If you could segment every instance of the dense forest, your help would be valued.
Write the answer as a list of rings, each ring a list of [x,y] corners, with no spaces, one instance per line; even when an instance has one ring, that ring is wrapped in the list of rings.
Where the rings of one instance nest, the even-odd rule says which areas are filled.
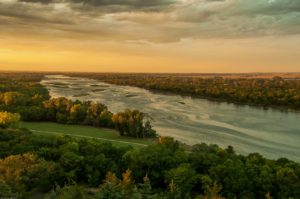
[[[69,74],[67,75],[87,77],[99,80],[108,83],[122,85],[134,86],[160,92],[171,93],[211,99],[212,100],[225,101],[233,103],[255,105],[267,107],[276,107],[283,108],[300,109],[300,81],[296,80],[286,80],[280,77],[267,78],[263,79],[255,78],[240,78],[236,77],[234,78],[212,77],[205,78],[197,76],[180,75],[160,74],[109,74],[101,73],[95,74],[89,73],[91,74]]]
[[[159,137],[157,143],[140,148],[126,147],[114,147],[111,143],[92,139],[75,138],[68,136],[37,135],[26,129],[18,128],[18,121],[48,121],[66,124],[76,124],[110,128],[116,128],[122,136],[129,136],[139,138],[156,136],[147,115],[137,110],[127,110],[114,114],[109,111],[105,105],[100,103],[73,101],[63,98],[50,99],[48,91],[38,83],[43,76],[39,74],[13,74],[6,76],[0,76],[0,198],[15,198],[26,199],[30,198],[59,199],[179,199],[220,199],[225,198],[232,199],[236,198],[247,199],[269,198],[280,199],[300,199],[300,164],[285,158],[274,160],[267,159],[256,152],[247,156],[236,154],[233,147],[221,148],[216,145],[199,144],[187,147],[170,137]]]
[[[157,143],[141,149],[125,148],[116,148],[109,143],[105,143],[94,140],[81,139],[59,136],[37,136],[25,129],[10,129],[0,129],[0,197],[30,198],[37,194],[45,194],[45,199],[83,199],[87,198],[94,199],[144,199],[155,198],[168,199],[195,198],[199,199],[242,198],[248,199],[267,198],[300,198],[300,164],[285,159],[269,160],[258,154],[251,154],[247,156],[236,155],[232,147],[222,149],[215,145],[197,144],[188,153],[175,141],[171,138],[161,138]]]

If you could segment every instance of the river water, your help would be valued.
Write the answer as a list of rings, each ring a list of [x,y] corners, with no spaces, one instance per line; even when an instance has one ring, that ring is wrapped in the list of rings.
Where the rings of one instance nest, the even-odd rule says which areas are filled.
[[[98,101],[107,105],[110,111],[115,112],[122,111],[126,108],[137,109],[151,115],[154,120],[153,125],[159,134],[171,136],[187,144],[194,144],[203,142],[211,144],[217,144],[222,147],[233,146],[238,153],[243,154],[258,152],[266,157],[274,159],[284,157],[300,162],[300,113],[292,112],[284,112],[274,109],[265,110],[261,108],[247,106],[243,106],[219,102],[214,102],[204,99],[197,99],[189,97],[183,97],[176,95],[157,94],[144,89],[134,87],[113,85],[90,79],[63,76],[59,75],[51,75],[44,78],[41,83],[48,88],[52,97],[65,97],[72,99]]]

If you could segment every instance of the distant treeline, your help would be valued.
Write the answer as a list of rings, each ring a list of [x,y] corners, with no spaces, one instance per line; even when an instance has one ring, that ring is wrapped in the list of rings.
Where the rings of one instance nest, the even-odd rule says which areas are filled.
[[[108,109],[104,104],[91,102],[72,101],[65,98],[60,98],[50,99],[50,97],[47,89],[40,85],[37,81],[41,80],[41,74],[22,75],[18,74],[14,76],[10,74],[8,78],[2,77],[0,79],[0,111],[6,111],[20,114],[23,121],[45,121],[56,122],[64,124],[75,124],[86,125],[109,128],[115,128],[119,131],[121,136],[128,136],[137,138],[154,137],[156,136],[156,132],[152,128],[148,115],[137,110],[128,110],[114,114],[108,110]]]
[[[238,78],[224,78],[220,77],[208,78],[195,77],[191,76],[147,74],[105,74],[103,73],[95,74],[89,73],[91,74],[66,74],[68,75],[86,77],[96,79],[108,83],[119,85],[123,85],[134,86],[147,89],[154,91],[164,92],[204,98],[221,101],[225,101],[234,103],[243,104],[255,105],[269,107],[276,107],[296,109],[300,109],[300,81],[294,80],[286,80],[280,77],[276,77],[264,79]]]

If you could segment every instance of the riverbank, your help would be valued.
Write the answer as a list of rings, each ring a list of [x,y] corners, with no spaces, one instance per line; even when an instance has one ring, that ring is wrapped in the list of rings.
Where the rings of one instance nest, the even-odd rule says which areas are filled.
[[[90,78],[107,83],[124,86],[133,86],[164,94],[174,94],[184,96],[190,96],[194,98],[198,98],[207,99],[213,101],[232,103],[239,105],[246,105],[264,108],[274,108],[283,111],[300,111],[300,82],[296,79],[287,79],[274,74],[273,77],[263,78],[263,76],[256,78],[247,78],[243,76],[232,78],[227,78],[217,75],[204,78],[201,76],[187,76],[179,74],[107,74],[86,74],[82,73],[74,74],[73,73],[69,76]]]
[[[156,142],[156,140],[148,138],[142,139],[138,139],[120,136],[118,132],[114,130],[94,127],[77,125],[67,125],[55,123],[47,122],[21,122],[20,125],[21,128],[27,128],[35,134],[46,135],[65,135],[73,137],[83,138],[94,139],[105,142],[111,142],[114,146],[121,147],[128,146],[132,146],[136,148],[139,148],[147,146]]]
[[[41,84],[49,89],[51,97],[66,97],[73,100],[87,100],[105,103],[111,111],[116,113],[127,108],[136,109],[148,114],[153,118],[152,125],[159,135],[173,137],[177,140],[188,145],[193,145],[199,143],[217,144],[225,149],[229,144],[234,147],[238,153],[245,155],[256,152],[260,153],[269,158],[274,159],[282,157],[286,157],[293,160],[299,161],[300,153],[299,143],[300,137],[299,131],[300,127],[300,114],[293,112],[283,112],[276,109],[262,109],[249,106],[237,106],[233,104],[214,102],[209,100],[187,97],[182,97],[178,95],[167,95],[158,93],[154,93],[147,90],[128,86],[120,86],[104,83],[93,79],[62,76],[49,76],[42,80]],[[58,82],[64,83],[70,86],[64,88],[59,88],[52,86]],[[83,89],[89,95],[82,97],[72,97],[82,92]],[[101,92],[93,92],[96,84],[103,89]]]

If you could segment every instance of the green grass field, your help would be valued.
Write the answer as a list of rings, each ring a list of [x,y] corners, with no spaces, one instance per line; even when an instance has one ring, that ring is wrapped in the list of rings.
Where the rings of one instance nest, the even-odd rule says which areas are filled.
[[[105,142],[111,142],[115,146],[126,146],[130,145],[137,148],[144,147],[150,144],[155,142],[155,139],[138,139],[126,137],[119,136],[118,132],[114,130],[109,129],[105,129],[92,127],[76,125],[66,125],[54,123],[44,122],[21,122],[19,127],[30,129],[34,134],[41,135],[66,135],[81,138],[97,139],[97,140]]]

